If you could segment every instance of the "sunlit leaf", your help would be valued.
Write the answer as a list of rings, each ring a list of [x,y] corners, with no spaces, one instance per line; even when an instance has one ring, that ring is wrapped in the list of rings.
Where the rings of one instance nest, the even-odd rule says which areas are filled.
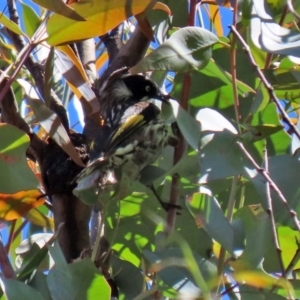
[[[254,287],[261,288],[270,288],[275,282],[275,278],[263,272],[258,270],[256,271],[252,271],[248,270],[250,271],[238,272],[233,276],[235,280],[242,283],[246,283]],[[280,286],[284,286],[284,279],[280,280],[282,281],[276,281],[276,284]],[[291,287],[288,282],[287,280],[286,284]]]
[[[98,270],[89,258],[67,265],[55,265],[50,271],[47,277],[47,281],[50,293],[53,299],[97,299],[101,294],[101,299],[106,300],[110,300],[110,288],[104,277]]]
[[[43,204],[45,199],[39,197],[43,195],[40,191],[36,190],[29,190],[27,191],[23,191],[13,194],[0,194],[0,219],[7,220],[13,220],[23,216],[30,210]]]
[[[293,62],[299,63],[299,59],[300,55],[298,50],[300,45],[300,35],[297,31],[292,31],[277,24],[274,20],[269,11],[265,7],[264,1],[259,0],[254,0],[253,3],[251,21],[251,38],[253,42],[256,46],[264,51],[275,54],[279,54],[288,55]]]
[[[12,194],[16,193],[20,191],[37,189],[40,185],[33,173],[28,166],[25,154],[27,149],[29,145],[29,137],[22,131],[14,126],[6,124],[0,124],[0,141],[1,139],[0,148],[0,193],[7,194]]]
[[[202,28],[192,27],[186,27],[174,32],[170,38],[142,60],[130,70],[134,73],[157,70],[169,70],[181,72],[204,68],[208,63],[212,54],[211,46],[218,41],[217,37],[209,31]]]
[[[68,42],[81,40],[102,35],[115,27],[131,16],[138,14],[145,10],[150,1],[143,0],[133,0],[129,2],[125,0],[117,1],[110,1],[95,0],[87,2],[85,1],[80,1],[70,5],[73,9],[87,20],[84,22],[77,22],[57,14],[53,14],[50,18],[47,25],[47,31],[49,36],[47,42],[51,45],[56,45],[63,44]],[[153,9],[160,9],[169,12],[168,7],[163,4],[158,2]]]
[[[45,0],[34,0],[32,1],[43,7],[48,9],[53,12],[66,17],[74,20],[75,21],[85,21],[85,18],[83,17],[71,7],[68,5],[66,5],[64,1],[60,0],[53,0],[49,1]]]
[[[55,64],[58,69],[68,82],[70,87],[80,101],[81,100],[87,102],[88,107],[86,107],[86,111],[91,114],[99,111],[99,104],[94,92],[91,88],[86,74],[84,69],[81,63],[72,50],[69,46],[59,46],[57,49],[55,59]]]
[[[31,6],[26,4],[21,1],[20,0],[20,4],[22,7],[22,20],[24,23],[25,30],[28,36],[31,37],[32,37],[39,25],[41,21],[41,20],[38,16],[34,10]]]
[[[173,100],[169,100],[172,107],[173,113],[173,114],[182,133],[186,140],[193,148],[193,149],[198,150],[200,138],[200,126],[198,122],[194,119],[191,116],[191,115],[182,108],[177,101]]]
[[[16,23],[8,19],[5,14],[1,13],[0,16],[0,24],[1,24],[6,27],[13,32],[19,35],[26,36],[26,35]]]
[[[54,220],[41,212],[37,209],[35,209],[35,208],[31,210],[23,217],[33,224],[45,228],[49,228],[53,230],[54,230]]]
[[[225,217],[216,199],[209,190],[202,187],[199,193],[195,193],[186,203],[190,211],[193,215],[198,226],[202,226],[212,238],[218,242],[228,251],[233,255],[233,247],[234,231],[229,222]]]
[[[18,79],[18,82],[24,89],[28,99],[31,107],[35,115],[42,125],[46,131],[61,148],[74,160],[74,162],[81,166],[85,166],[84,165],[81,160],[66,131],[61,122],[60,118],[50,109],[46,106],[44,102],[39,99],[39,97],[32,86],[26,81],[22,79]]]
[[[237,271],[252,270],[260,268],[266,254],[269,246],[272,245],[271,230],[271,226],[270,219],[263,209],[261,205],[253,205],[248,207],[244,207],[237,211],[235,215],[236,218],[240,218],[242,220],[245,233],[245,247],[241,255],[234,261],[232,261],[231,266]]]
[[[126,299],[133,299],[139,295],[143,291],[144,287],[144,277],[139,268],[135,266],[128,261],[121,260],[121,259],[114,255],[112,255],[110,259],[114,280],[117,285],[119,289],[126,297]],[[130,274],[130,277],[127,275]]]
[[[243,141],[252,142],[258,141],[278,132],[278,131],[283,130],[284,127],[281,125],[267,124],[263,124],[265,125],[258,125],[254,126],[248,125],[243,125],[241,126],[245,128],[245,130],[240,136],[240,137]]]

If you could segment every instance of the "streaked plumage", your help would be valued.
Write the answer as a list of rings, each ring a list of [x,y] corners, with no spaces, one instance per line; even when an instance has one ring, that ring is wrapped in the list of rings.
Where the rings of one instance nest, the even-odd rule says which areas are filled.
[[[166,102],[168,101],[168,96],[163,94],[154,82],[141,75],[126,75],[122,73],[114,73],[108,80],[100,91],[100,113],[102,120],[98,137],[93,143],[90,153],[91,162],[79,175],[77,182],[92,173],[97,171],[98,176],[92,178],[100,187],[104,182],[106,177],[106,173],[127,163],[134,164],[139,171],[156,160],[167,145],[172,144],[177,140],[173,135],[169,133],[167,126],[162,118],[160,114],[160,110],[156,105],[146,100],[157,99]]]

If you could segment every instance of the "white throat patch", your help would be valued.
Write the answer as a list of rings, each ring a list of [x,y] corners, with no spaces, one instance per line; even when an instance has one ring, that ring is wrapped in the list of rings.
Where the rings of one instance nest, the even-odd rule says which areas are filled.
[[[128,98],[133,96],[132,92],[131,92],[123,82],[124,81],[118,81],[113,91],[116,98]]]

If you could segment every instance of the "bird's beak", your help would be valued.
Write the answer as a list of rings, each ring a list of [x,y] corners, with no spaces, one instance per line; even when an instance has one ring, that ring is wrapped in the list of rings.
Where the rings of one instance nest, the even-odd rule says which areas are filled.
[[[165,103],[169,104],[169,99],[171,98],[170,95],[167,94],[167,95],[160,92],[157,98],[159,100]]]

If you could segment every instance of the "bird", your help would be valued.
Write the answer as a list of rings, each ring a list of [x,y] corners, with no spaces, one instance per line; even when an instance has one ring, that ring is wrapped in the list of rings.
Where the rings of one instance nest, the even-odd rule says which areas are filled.
[[[77,183],[84,180],[88,177],[89,181],[101,188],[108,179],[110,173],[120,167],[128,166],[126,171],[132,179],[137,179],[139,172],[147,166],[153,163],[159,157],[163,150],[168,145],[175,146],[178,141],[177,137],[171,132],[162,117],[160,109],[153,103],[148,100],[158,100],[169,104],[169,95],[164,94],[154,82],[143,75],[139,74],[129,74],[127,67],[115,72],[108,78],[99,91],[100,112],[100,124],[97,136],[90,146],[90,162],[81,172],[77,177]],[[162,206],[167,210],[169,205],[158,199]]]

